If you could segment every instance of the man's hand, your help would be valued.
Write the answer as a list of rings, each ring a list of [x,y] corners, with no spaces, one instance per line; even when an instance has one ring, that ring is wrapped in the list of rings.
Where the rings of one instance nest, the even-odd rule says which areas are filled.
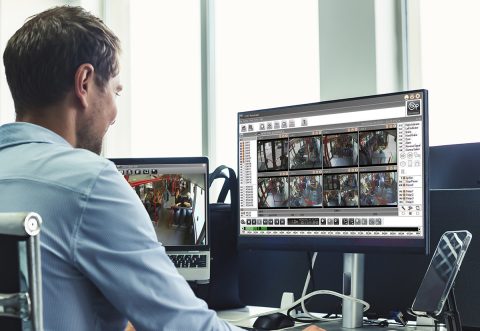
[[[129,322],[128,322],[126,327],[124,331],[136,331],[132,324]],[[315,330],[310,330],[313,331]]]
[[[324,329],[314,325],[311,325],[306,328],[302,330],[304,331],[327,331]]]

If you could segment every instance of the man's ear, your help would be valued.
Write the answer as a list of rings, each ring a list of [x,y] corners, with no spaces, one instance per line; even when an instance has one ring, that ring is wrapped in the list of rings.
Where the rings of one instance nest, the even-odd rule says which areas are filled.
[[[86,63],[79,66],[76,71],[75,75],[74,88],[75,94],[81,104],[84,108],[88,107],[88,94],[91,88],[91,85],[94,84],[94,68],[90,63]]]

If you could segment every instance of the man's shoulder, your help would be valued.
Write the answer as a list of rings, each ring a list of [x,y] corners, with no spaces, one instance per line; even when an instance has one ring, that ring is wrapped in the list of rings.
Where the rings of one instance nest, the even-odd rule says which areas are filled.
[[[95,154],[87,150],[81,149],[66,148],[62,150],[57,148],[52,154],[48,156],[48,161],[44,160],[48,165],[48,173],[44,174],[46,180],[52,183],[64,186],[75,191],[79,191],[83,192],[90,189],[98,178],[102,171],[114,171],[115,168],[112,162],[105,158]],[[43,172],[39,168],[39,173]]]
[[[99,171],[104,168],[112,162],[105,158],[94,153],[84,149],[74,148],[66,148],[63,150],[56,149],[53,156],[51,159],[53,165],[61,167],[64,169],[69,169],[74,172],[83,173],[90,173],[94,172]]]

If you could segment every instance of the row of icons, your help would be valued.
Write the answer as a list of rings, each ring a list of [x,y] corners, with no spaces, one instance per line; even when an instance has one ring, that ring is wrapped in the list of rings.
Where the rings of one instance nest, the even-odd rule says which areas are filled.
[[[403,167],[407,167],[405,166],[412,167],[420,167],[421,164],[419,160],[415,160],[414,163],[412,160],[408,160],[408,162],[402,161],[400,162],[400,166]]]
[[[136,169],[132,170],[132,169],[123,170],[124,169],[118,171],[123,175],[138,175],[142,174],[146,175],[153,174],[153,175],[158,174],[158,170],[156,169]]]
[[[412,159],[413,157],[417,158],[421,158],[421,154],[416,152],[412,152],[406,153],[402,152],[401,154],[400,152],[400,158],[404,159],[405,158]]]
[[[382,225],[382,218],[316,218],[307,218],[305,219],[289,219],[287,224],[285,219],[241,219],[241,224],[254,225],[316,225]]]
[[[405,216],[420,216],[421,214],[421,206],[419,205],[401,205],[399,209],[400,209],[400,215]]]
[[[406,94],[404,97],[405,101],[411,101],[407,103],[407,107],[408,115],[415,115],[420,114],[421,108],[421,101],[419,100],[421,97],[420,92],[415,94]],[[291,119],[287,122],[286,120],[271,122],[264,123],[260,123],[258,129],[261,131],[268,130],[272,130],[285,129],[289,127],[291,128],[295,127],[295,119]],[[242,124],[240,130],[242,133],[255,131],[254,124]],[[306,118],[302,118],[300,126],[308,126],[308,122]]]
[[[407,94],[404,96],[404,100],[420,99],[421,97],[420,93],[413,94],[413,93],[411,94]]]
[[[292,119],[287,122],[286,120],[280,121],[271,122],[263,123],[259,123],[258,130],[262,131],[269,130],[274,130],[291,128],[295,127],[295,121],[296,120]],[[243,124],[240,129],[242,133],[249,132],[255,131],[254,124]],[[302,126],[308,126],[308,122],[306,118],[300,120],[301,127]]]

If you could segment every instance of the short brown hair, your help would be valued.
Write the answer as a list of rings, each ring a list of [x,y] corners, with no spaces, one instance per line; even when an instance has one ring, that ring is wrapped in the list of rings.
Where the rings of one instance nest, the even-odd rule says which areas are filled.
[[[111,78],[117,75],[119,70],[118,57],[120,50],[120,42],[117,36],[98,18],[80,7],[61,6],[52,8],[29,18],[25,24],[9,39],[3,55],[6,77],[14,102],[17,115],[22,115],[26,109],[49,106],[63,99],[69,90],[73,89],[75,73],[80,64],[89,63],[94,67],[96,75],[96,84],[103,88]]]

